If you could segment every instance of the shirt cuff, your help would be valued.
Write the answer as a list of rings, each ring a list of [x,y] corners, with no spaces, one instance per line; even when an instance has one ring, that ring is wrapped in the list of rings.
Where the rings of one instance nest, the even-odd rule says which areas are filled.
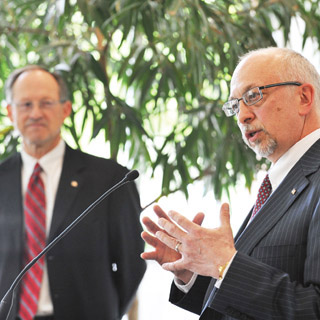
[[[185,294],[189,292],[189,291],[192,287],[195,281],[196,281],[197,275],[195,272],[192,277],[188,283],[186,284],[185,284],[180,280],[176,277],[174,277],[174,282],[177,288]]]

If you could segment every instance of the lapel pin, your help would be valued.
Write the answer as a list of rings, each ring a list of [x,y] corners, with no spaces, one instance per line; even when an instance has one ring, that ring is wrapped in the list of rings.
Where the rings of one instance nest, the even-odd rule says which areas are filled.
[[[75,188],[78,187],[78,182],[74,180],[72,181],[71,182],[71,186]]]
[[[297,190],[294,188],[293,190],[292,188],[291,194],[294,195],[295,194]]]

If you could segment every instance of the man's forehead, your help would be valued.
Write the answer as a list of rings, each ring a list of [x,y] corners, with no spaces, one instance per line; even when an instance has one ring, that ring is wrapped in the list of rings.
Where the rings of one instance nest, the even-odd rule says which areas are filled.
[[[31,97],[39,97],[51,95],[59,95],[59,86],[56,80],[50,73],[40,69],[34,69],[32,70],[28,70],[19,75],[19,76],[13,84],[12,87],[12,98],[23,99],[27,99]]]
[[[33,69],[27,70],[21,73],[17,78],[15,82],[17,82],[21,79],[27,78],[30,77],[35,77],[39,76],[43,77],[43,76],[54,79],[55,81],[55,78],[50,73],[45,70],[38,68],[40,69]]]
[[[237,98],[238,98],[244,93],[250,89],[261,84],[261,79],[253,74],[245,73],[237,73],[237,74],[234,78],[233,76],[230,86],[230,99]]]
[[[275,64],[270,62],[269,56],[262,55],[264,56],[257,56],[249,57],[239,63],[234,72],[231,80],[230,87],[230,98],[238,97],[250,89],[254,87],[268,84],[274,82],[277,77],[277,72],[273,72]]]
[[[32,70],[28,70],[20,74],[19,76],[14,82],[12,86],[12,90],[15,91],[22,88],[31,86],[37,84],[39,85],[39,88],[42,87],[58,88],[59,86],[56,79],[55,79],[53,75],[46,71],[41,69],[34,69]]]

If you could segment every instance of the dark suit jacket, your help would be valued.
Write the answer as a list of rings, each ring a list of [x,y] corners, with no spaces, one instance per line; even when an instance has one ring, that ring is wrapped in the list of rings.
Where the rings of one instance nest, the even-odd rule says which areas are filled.
[[[102,202],[64,238],[46,254],[51,294],[54,307],[55,319],[59,320],[86,319],[114,320],[119,319],[125,314],[142,278],[145,271],[145,262],[139,257],[144,248],[140,233],[142,228],[139,220],[140,208],[139,197],[134,183],[129,183],[117,190]],[[124,177],[128,170],[113,161],[95,157],[67,147],[55,203],[50,233],[48,242],[55,238],[60,233],[93,202],[112,186],[118,182]],[[21,159],[20,154],[16,154],[0,165],[0,298],[2,298],[12,282],[22,268],[23,236],[23,216],[21,190]],[[14,319],[17,304],[16,303],[10,319]],[[72,186],[71,181],[77,181],[78,186]]]
[[[320,168],[320,140],[318,140],[298,162],[271,196],[251,223],[247,226],[251,211],[235,238],[237,253],[219,290],[214,287],[215,280],[199,276],[194,286],[187,295],[182,294],[173,284],[170,298],[172,302],[195,313],[202,314],[200,318],[204,320],[221,319],[257,319],[261,320],[274,319],[320,319]]]

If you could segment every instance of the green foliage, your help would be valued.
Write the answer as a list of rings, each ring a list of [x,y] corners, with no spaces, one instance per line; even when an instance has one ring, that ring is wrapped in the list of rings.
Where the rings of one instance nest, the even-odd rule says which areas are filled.
[[[65,125],[66,132],[78,147],[82,148],[82,135],[90,133],[89,141],[102,133],[107,143],[106,154],[115,159],[123,152],[127,152],[134,166],[145,172],[152,167],[152,174],[159,166],[163,169],[162,192],[168,194],[178,189],[182,190],[188,195],[187,185],[198,179],[206,179],[208,187],[213,187],[216,196],[220,197],[223,191],[236,184],[240,174],[245,176],[247,186],[250,187],[254,173],[263,163],[242,143],[235,119],[226,118],[220,108],[228,96],[229,83],[239,55],[256,48],[276,45],[273,31],[281,30],[287,42],[292,20],[299,15],[305,23],[303,34],[304,43],[309,38],[319,42],[319,1],[263,0],[242,0],[236,1],[214,0],[37,0],[1,0],[0,5],[0,44],[1,52],[0,71],[1,75],[0,86],[13,69],[29,63],[37,63],[62,73],[69,85],[74,106],[73,113]],[[2,102],[0,125],[1,160],[8,155],[18,146],[18,141],[11,133]],[[1,92],[0,100],[5,99]]]

